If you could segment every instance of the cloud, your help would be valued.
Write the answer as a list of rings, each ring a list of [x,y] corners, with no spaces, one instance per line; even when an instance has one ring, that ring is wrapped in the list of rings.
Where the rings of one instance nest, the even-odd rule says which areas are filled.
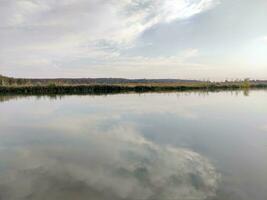
[[[92,60],[97,59],[107,59],[115,57],[122,57],[122,59],[128,59],[121,56],[121,51],[133,47],[137,38],[145,31],[155,25],[163,23],[170,23],[176,20],[183,20],[210,9],[217,5],[218,0],[198,0],[194,1],[180,0],[91,0],[87,1],[83,0],[65,0],[61,1],[47,0],[43,1],[39,0],[13,0],[7,1],[5,0],[0,2],[0,40],[1,44],[0,49],[0,65],[12,68],[29,68],[43,64],[55,66],[62,63],[85,58]]]
[[[117,1],[113,0],[109,1],[105,0],[93,0],[87,1],[81,0],[73,1],[65,0],[58,2],[48,0],[44,1],[34,0],[22,0],[20,1],[12,0],[8,2],[4,1],[2,4],[7,5],[3,8],[7,16],[4,21],[6,26],[15,27],[30,27],[65,28],[81,28],[80,33],[84,31],[91,33],[99,33],[100,35],[87,36],[87,40],[91,38],[103,40],[114,41],[118,43],[127,43],[133,40],[141,33],[152,26],[159,23],[166,23],[181,19],[185,19],[207,10],[218,4],[216,0],[199,0],[195,1],[177,0],[127,0]]]
[[[132,56],[120,55],[120,53],[116,51],[94,50],[90,49],[91,53],[88,52],[88,56],[84,55],[84,52],[78,53],[82,49],[76,50],[71,48],[68,50],[68,47],[66,51],[62,50],[65,57],[72,51],[72,57],[64,58],[64,56],[53,57],[52,59],[45,59],[44,57],[36,55],[34,52],[30,52],[25,55],[17,55],[17,59],[6,62],[2,60],[3,65],[11,65],[19,71],[18,67],[19,65],[22,69],[26,68],[30,70],[25,76],[39,73],[41,78],[43,74],[50,77],[57,77],[59,74],[68,77],[111,77],[109,76],[118,77],[125,77],[132,78],[139,77],[141,78],[145,77],[149,78],[166,77],[186,77],[190,70],[200,71],[205,72],[209,68],[205,65],[192,62],[191,59],[197,58],[200,54],[199,49],[187,49],[172,56],[159,56],[155,57],[137,56]],[[8,68],[12,70],[12,67]]]
[[[264,42],[262,43],[267,43],[267,36],[263,36],[256,38],[256,40],[254,41],[258,42],[262,42],[260,43]]]
[[[267,132],[267,125],[264,125],[260,127],[261,130]]]
[[[267,43],[267,36],[266,36],[262,38],[263,41]]]

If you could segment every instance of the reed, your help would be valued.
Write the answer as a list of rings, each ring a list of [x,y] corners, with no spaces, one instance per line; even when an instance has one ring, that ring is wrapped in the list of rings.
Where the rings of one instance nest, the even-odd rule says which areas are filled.
[[[210,83],[208,84],[195,83],[193,84],[124,84],[104,85],[106,84],[96,85],[91,84],[89,85],[59,85],[55,84],[43,85],[20,85],[4,86],[0,86],[0,94],[35,94],[39,95],[46,94],[104,94],[121,93],[134,92],[138,93],[151,92],[157,92],[180,91],[203,90],[211,91],[214,90],[237,90],[255,88],[267,88],[267,84],[256,84],[244,85],[243,83],[237,84]]]

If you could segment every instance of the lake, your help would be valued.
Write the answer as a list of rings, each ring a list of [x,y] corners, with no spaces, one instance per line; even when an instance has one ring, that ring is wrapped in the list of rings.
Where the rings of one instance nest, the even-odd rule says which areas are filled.
[[[263,200],[267,198],[267,91],[261,90],[246,92],[239,91],[231,92],[204,92],[125,94],[94,96],[58,96],[50,97],[30,96],[26,97],[6,96],[0,97],[0,132],[1,136],[0,145],[0,200],[7,200],[123,200]]]

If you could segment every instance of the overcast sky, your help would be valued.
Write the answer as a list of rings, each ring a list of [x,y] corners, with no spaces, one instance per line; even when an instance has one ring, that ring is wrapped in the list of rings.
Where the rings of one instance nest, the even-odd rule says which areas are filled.
[[[249,78],[267,79],[267,0],[0,0],[0,74],[18,77],[114,77],[137,78],[171,78],[220,80],[227,78]]]

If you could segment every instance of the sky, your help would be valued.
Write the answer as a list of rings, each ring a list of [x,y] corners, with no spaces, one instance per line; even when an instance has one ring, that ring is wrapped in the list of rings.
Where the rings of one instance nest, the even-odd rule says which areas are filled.
[[[267,0],[261,0],[59,0],[0,0],[0,74],[16,77],[39,78],[48,77],[52,78],[59,77],[112,77],[135,78],[178,78],[182,79],[219,80],[242,78],[267,79]]]

